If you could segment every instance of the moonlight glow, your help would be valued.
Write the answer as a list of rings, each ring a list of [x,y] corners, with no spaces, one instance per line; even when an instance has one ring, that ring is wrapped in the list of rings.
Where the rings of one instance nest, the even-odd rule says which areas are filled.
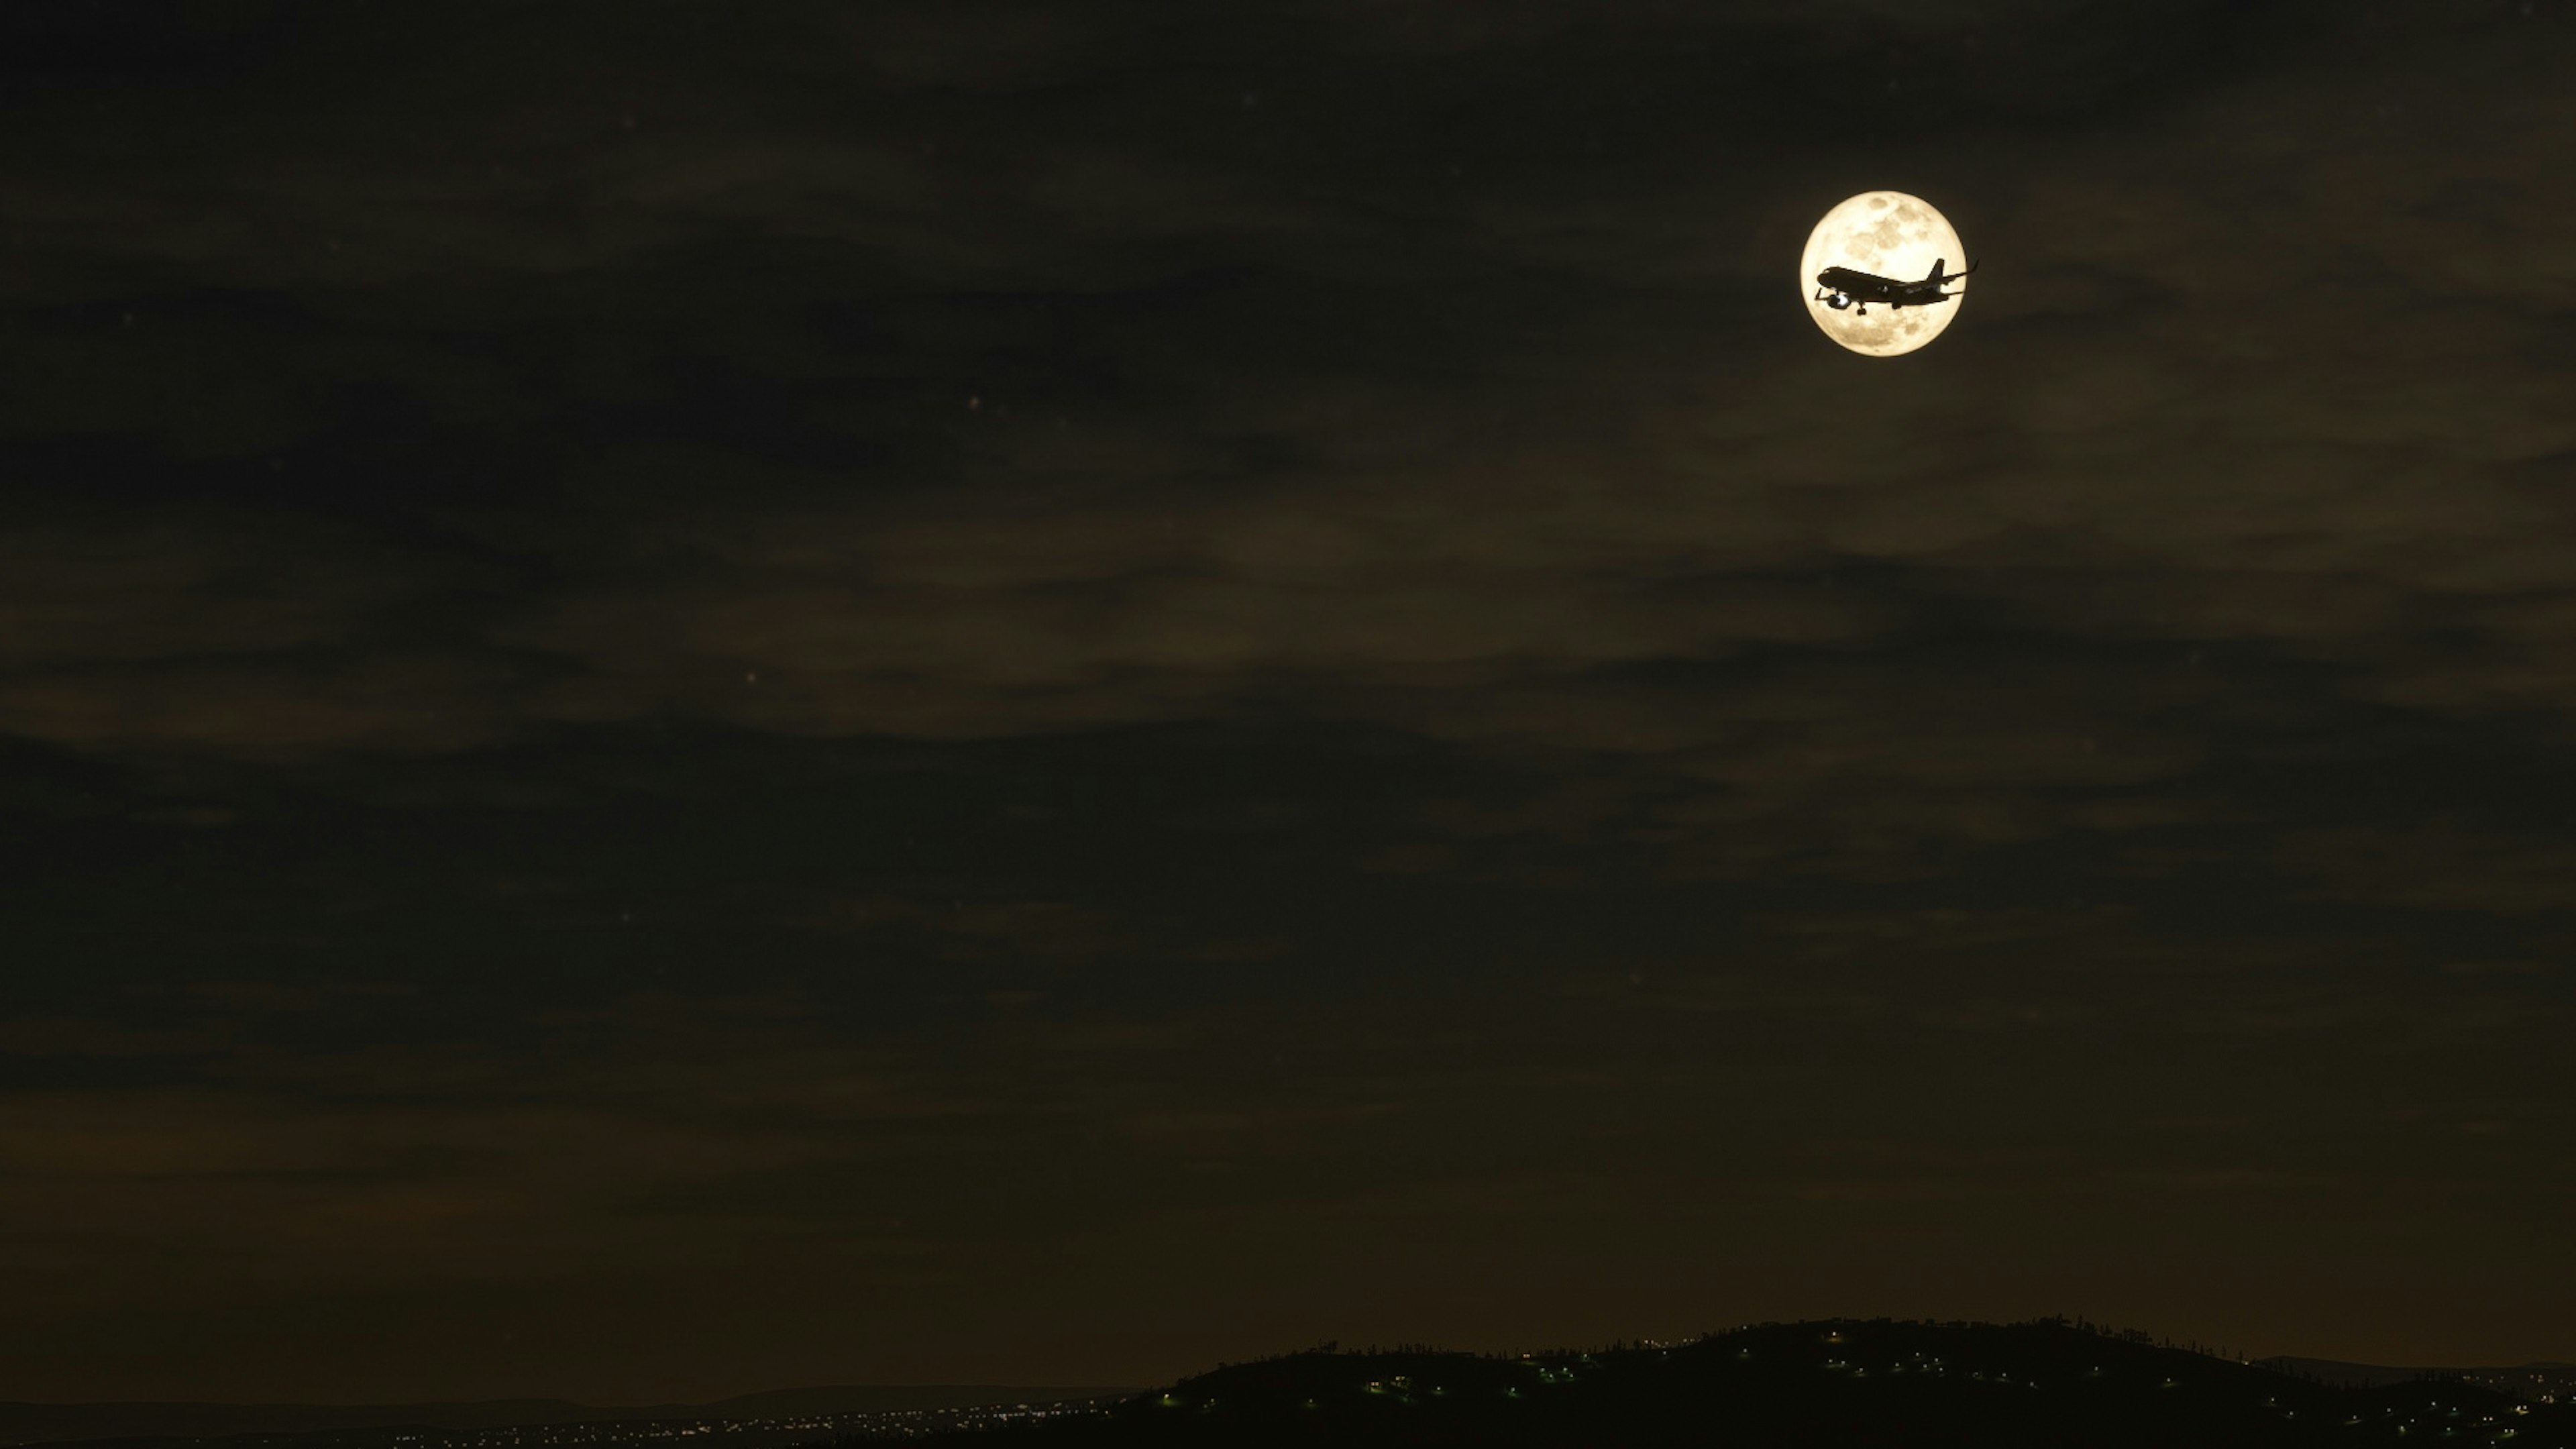
[[[1964,272],[1969,262],[1956,232],[1932,204],[1899,191],[1871,191],[1850,197],[1833,207],[1816,225],[1806,244],[1799,271],[1800,295],[1820,330],[1846,349],[1874,356],[1892,356],[1912,351],[1932,341],[1949,325],[1964,304],[1965,282],[1952,283],[1950,300],[1931,305],[1897,308],[1873,301],[1864,313],[1857,307],[1835,310],[1816,298],[1816,275],[1829,266],[1843,266],[1895,280],[1923,279],[1936,259],[1946,262],[1951,273]]]

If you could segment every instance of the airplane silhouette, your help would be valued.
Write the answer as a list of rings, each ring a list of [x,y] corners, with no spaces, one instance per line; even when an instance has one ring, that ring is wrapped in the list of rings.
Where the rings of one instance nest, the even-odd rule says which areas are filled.
[[[1895,280],[1839,266],[1826,268],[1816,276],[1819,288],[1815,298],[1836,311],[1858,304],[1859,314],[1866,315],[1868,301],[1881,301],[1898,310],[1908,305],[1931,305],[1959,294],[1942,290],[1946,282],[1961,279],[1976,269],[1974,263],[1964,272],[1945,276],[1946,259],[1936,259],[1926,277],[1918,281]]]

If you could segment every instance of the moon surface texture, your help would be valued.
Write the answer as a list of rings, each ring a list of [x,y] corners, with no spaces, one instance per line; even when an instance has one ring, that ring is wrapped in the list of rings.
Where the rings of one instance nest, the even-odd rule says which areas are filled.
[[[1799,267],[1800,295],[1819,329],[1839,345],[1857,353],[1885,357],[1911,352],[1933,341],[1955,318],[1963,304],[1964,280],[1949,283],[1950,300],[1900,308],[1878,301],[1837,310],[1817,298],[1817,275],[1828,267],[1842,266],[1897,281],[1921,281],[1938,259],[1954,274],[1965,271],[1969,263],[1957,233],[1937,209],[1918,197],[1895,191],[1871,191],[1852,196],[1830,209],[1811,232]]]

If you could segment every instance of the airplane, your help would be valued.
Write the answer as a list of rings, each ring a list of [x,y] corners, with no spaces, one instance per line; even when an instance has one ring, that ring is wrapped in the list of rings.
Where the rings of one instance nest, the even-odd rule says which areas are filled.
[[[1931,305],[1959,294],[1942,290],[1946,282],[1959,280],[1976,270],[1974,262],[1965,272],[1945,276],[1946,259],[1936,259],[1926,277],[1918,281],[1895,280],[1838,266],[1826,268],[1816,276],[1820,288],[1814,297],[1836,311],[1858,304],[1859,314],[1866,315],[1868,301],[1879,300],[1898,310],[1908,305]]]

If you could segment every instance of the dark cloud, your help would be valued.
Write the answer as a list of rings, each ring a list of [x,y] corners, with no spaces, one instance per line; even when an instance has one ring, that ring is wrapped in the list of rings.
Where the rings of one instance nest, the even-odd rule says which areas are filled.
[[[1903,5],[1168,7],[57,7],[0,22],[0,348],[0,760],[13,1002],[0,1031],[0,1220],[19,1395],[699,1397],[802,1380],[1143,1380],[1319,1337],[1558,1342],[1833,1311],[2090,1315],[2291,1351],[2409,1361],[2564,1356],[2565,1082],[2570,646],[2568,263],[2576,34],[2564,5]],[[1806,335],[1786,259],[1832,200],[1890,183],[1936,199],[1983,263],[1961,323],[1921,357],[1867,364]]]

